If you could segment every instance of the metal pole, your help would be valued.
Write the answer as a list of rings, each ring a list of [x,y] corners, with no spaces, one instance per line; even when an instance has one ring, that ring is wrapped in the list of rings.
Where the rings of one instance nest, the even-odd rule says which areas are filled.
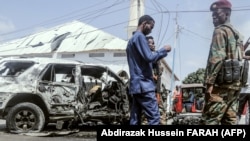
[[[177,42],[178,34],[179,30],[179,26],[177,22],[177,12],[176,15],[176,29],[175,34],[176,32],[175,39],[173,50],[173,59],[172,68],[171,83],[171,89],[170,87],[171,92],[168,99],[169,99],[169,106],[168,110],[170,111],[168,111],[169,113],[172,109],[173,104],[172,106],[173,101],[172,103],[173,89],[175,84],[174,81],[175,83],[174,79],[176,78],[174,78],[175,74],[174,76],[175,72],[174,74],[175,62],[175,50]]]

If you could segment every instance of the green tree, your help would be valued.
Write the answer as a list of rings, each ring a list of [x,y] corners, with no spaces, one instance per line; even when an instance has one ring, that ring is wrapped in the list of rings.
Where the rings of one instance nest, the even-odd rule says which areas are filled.
[[[193,72],[189,74],[188,75],[182,82],[184,84],[199,83],[203,83],[204,81],[205,69],[204,68],[200,68],[195,72]]]

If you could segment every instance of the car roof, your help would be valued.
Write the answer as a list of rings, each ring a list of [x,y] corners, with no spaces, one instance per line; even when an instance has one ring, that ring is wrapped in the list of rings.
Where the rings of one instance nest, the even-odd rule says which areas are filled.
[[[111,75],[124,84],[123,80],[111,69],[107,66],[102,65],[98,64],[98,65],[86,63],[80,61],[72,60],[57,58],[38,57],[11,57],[1,58],[0,62],[9,61],[32,61],[41,64],[48,64],[52,63],[59,64],[73,64],[78,65],[76,64],[83,65],[85,67],[92,67],[98,69],[98,68],[103,71],[105,71],[109,70],[110,74]],[[92,73],[96,73],[98,72],[94,72]]]

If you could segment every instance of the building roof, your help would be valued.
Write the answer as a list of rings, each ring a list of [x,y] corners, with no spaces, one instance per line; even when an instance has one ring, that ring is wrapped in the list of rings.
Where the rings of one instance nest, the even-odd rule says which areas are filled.
[[[28,54],[49,54],[53,52],[61,53],[80,52],[90,51],[97,50],[125,50],[127,43],[127,41],[116,37],[101,30],[91,26],[78,21],[74,21],[69,23],[68,23],[57,26],[35,34],[18,39],[7,42],[0,45],[0,56],[8,56],[19,55],[17,56]]]
[[[35,34],[14,40],[1,44],[0,45],[0,57],[15,56],[23,56],[27,55],[42,56],[45,54],[62,53],[89,52],[104,50],[125,51],[128,42],[124,40],[103,31],[99,29],[78,21],[75,21],[67,23],[48,29],[43,31]],[[163,61],[164,64],[171,73],[172,73],[171,69],[166,62]],[[174,74],[175,80],[179,80],[177,76]]]

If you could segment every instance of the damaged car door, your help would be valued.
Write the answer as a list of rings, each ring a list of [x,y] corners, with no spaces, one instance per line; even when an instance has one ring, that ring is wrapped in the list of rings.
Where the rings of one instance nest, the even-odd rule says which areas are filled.
[[[46,99],[46,100],[49,105],[49,114],[50,119],[47,119],[51,122],[63,123],[68,120],[76,118],[75,117],[75,106],[77,103],[76,96],[79,90],[80,85],[78,85],[76,80],[77,78],[75,74],[76,66],[75,64],[67,64],[69,65],[61,64],[51,64],[47,66],[47,67],[42,73],[40,77],[40,79],[38,89]]]

